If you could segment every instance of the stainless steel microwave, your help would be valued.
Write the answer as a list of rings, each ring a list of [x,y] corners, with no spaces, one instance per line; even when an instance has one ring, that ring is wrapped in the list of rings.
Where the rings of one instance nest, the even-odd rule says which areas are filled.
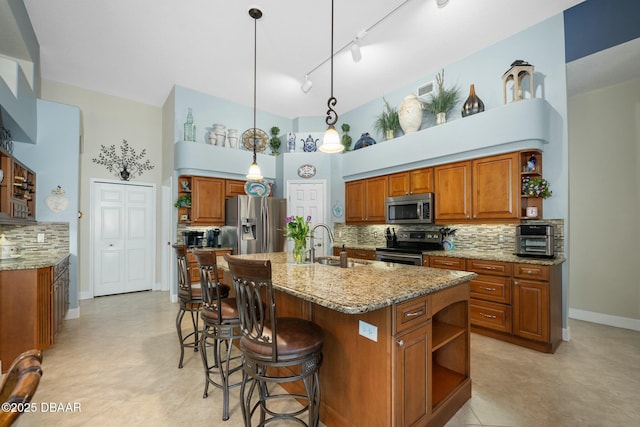
[[[392,197],[387,197],[385,201],[385,219],[387,224],[430,224],[434,222],[434,197],[433,193],[426,193],[422,194]]]

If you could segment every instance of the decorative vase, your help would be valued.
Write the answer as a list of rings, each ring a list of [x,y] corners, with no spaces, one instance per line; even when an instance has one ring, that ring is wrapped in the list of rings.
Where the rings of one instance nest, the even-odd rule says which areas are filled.
[[[291,132],[290,131],[287,135],[287,142],[288,150],[291,154],[291,152],[295,152],[296,148],[296,137],[295,133]]]
[[[193,121],[192,109],[188,108],[187,120],[184,124],[184,140],[187,141],[195,141],[196,127]]]
[[[405,134],[419,130],[422,122],[423,114],[423,108],[422,104],[415,94],[408,94],[404,99],[398,110],[398,117],[401,128]]]
[[[440,125],[446,123],[446,112],[440,112],[436,114],[436,125]]]
[[[390,140],[394,138],[394,130],[390,129],[386,129],[388,130],[385,130],[385,140]]]
[[[484,111],[485,107],[483,101],[476,95],[475,90],[474,84],[470,84],[470,90],[469,95],[467,99],[463,105],[462,112],[462,117],[466,117]]]
[[[130,174],[126,167],[126,165],[120,173],[121,180],[126,181],[128,181],[130,177]]]
[[[306,239],[294,239],[293,257],[296,264],[302,264],[305,262],[306,254]]]
[[[236,129],[228,129],[227,134],[227,141],[229,145],[229,147],[234,149],[237,148],[238,138],[238,130]]]
[[[452,236],[448,236],[443,239],[443,246],[444,250],[452,250],[455,248],[455,244]]]
[[[354,150],[356,150],[376,144],[376,141],[371,137],[369,133],[363,133],[356,143],[354,147]]]

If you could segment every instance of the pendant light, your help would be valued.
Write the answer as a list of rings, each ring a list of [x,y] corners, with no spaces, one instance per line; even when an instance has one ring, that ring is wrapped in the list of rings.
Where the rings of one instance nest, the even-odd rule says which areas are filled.
[[[327,102],[328,109],[325,121],[328,126],[328,128],[324,135],[322,143],[319,148],[320,151],[327,153],[338,153],[343,151],[344,147],[340,141],[340,137],[334,126],[337,122],[338,118],[336,111],[332,108],[336,105],[337,101],[333,94],[333,56],[334,28],[334,0],[332,0],[331,3],[331,66],[331,95]]]
[[[260,9],[255,8],[251,8],[248,13],[254,20],[254,86],[253,109],[253,135],[251,139],[253,147],[253,161],[246,176],[247,180],[257,181],[262,180],[263,176],[257,163],[257,158],[256,149],[258,136],[256,126],[256,91],[257,83],[256,85],[257,73],[257,20],[262,17],[262,13]]]

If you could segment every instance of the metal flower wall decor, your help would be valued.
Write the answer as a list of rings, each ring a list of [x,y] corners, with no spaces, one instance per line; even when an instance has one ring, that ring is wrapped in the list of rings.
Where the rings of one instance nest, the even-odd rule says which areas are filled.
[[[144,162],[142,160],[146,154],[146,149],[144,149],[137,155],[135,148],[130,147],[127,140],[123,139],[122,145],[120,147],[120,155],[117,154],[115,144],[108,147],[101,145],[100,153],[97,158],[91,159],[94,163],[106,166],[107,170],[122,180],[127,181],[137,176],[141,176],[143,172],[155,168],[147,158]]]

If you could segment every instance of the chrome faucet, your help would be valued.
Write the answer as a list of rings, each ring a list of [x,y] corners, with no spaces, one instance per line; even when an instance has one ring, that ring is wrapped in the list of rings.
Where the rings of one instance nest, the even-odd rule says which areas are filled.
[[[325,228],[328,234],[330,242],[332,243],[334,242],[334,238],[331,230],[326,224],[320,223],[319,223],[312,228],[310,235],[310,245],[311,247],[309,251],[309,259],[310,263],[314,263],[315,261],[315,251],[314,232],[316,229],[320,227]]]

